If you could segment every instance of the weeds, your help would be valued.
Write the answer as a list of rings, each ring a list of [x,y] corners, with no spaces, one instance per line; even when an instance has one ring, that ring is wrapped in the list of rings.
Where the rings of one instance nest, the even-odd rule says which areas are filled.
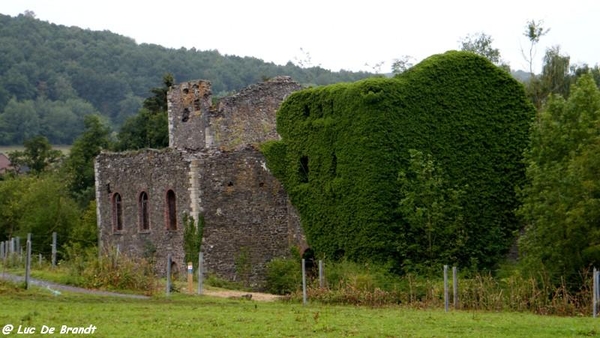
[[[587,274],[587,282],[578,289],[569,288],[564,281],[559,285],[553,285],[544,273],[537,276],[523,277],[517,273],[505,278],[497,278],[488,273],[459,279],[458,292],[458,309],[470,310],[531,312],[535,314],[569,316],[580,316],[591,313],[591,274]],[[347,262],[340,263],[330,263],[326,274],[327,286],[320,289],[314,279],[308,286],[307,293],[309,300],[327,304],[359,305],[377,307],[399,304],[413,308],[441,308],[444,304],[444,281],[425,278],[410,274],[400,277],[388,274],[385,269]],[[302,292],[298,289],[288,295],[289,300],[302,301]],[[452,282],[449,281],[449,303],[453,305]]]
[[[145,258],[138,258],[134,259],[123,254],[119,254],[117,250],[109,250],[98,255],[95,249],[82,249],[76,246],[67,248],[67,259],[64,264],[68,271],[69,278],[68,283],[80,287],[96,289],[127,290],[142,291],[146,294],[151,295],[155,288],[155,281],[153,267]]]

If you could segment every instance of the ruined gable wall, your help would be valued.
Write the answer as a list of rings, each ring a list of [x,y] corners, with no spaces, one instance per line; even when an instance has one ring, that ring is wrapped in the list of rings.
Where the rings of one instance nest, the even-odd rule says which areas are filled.
[[[266,169],[264,156],[252,147],[248,146],[231,152],[218,152],[201,155],[200,166],[202,172],[200,193],[201,207],[205,220],[205,224],[202,248],[208,271],[227,279],[248,282],[253,286],[260,286],[264,281],[266,263],[276,257],[289,256],[291,246],[301,247],[305,246],[299,219],[279,181]]]
[[[183,213],[189,213],[190,201],[188,188],[190,183],[189,172],[189,162],[185,160],[183,153],[173,149],[146,150],[118,153],[102,153],[96,159],[96,188],[100,242],[104,249],[119,247],[120,252],[137,256],[147,256],[156,249],[155,259],[159,272],[164,272],[167,255],[171,253],[181,272],[185,270],[183,247]],[[177,230],[166,230],[166,193],[170,188],[176,193]],[[147,232],[141,229],[139,222],[139,197],[142,190],[148,194],[150,228]],[[115,231],[113,222],[112,199],[115,193],[119,193],[122,199],[123,213],[123,231]]]
[[[210,131],[214,146],[224,149],[231,149],[248,144],[256,145],[268,140],[280,139],[276,129],[276,113],[284,99],[293,92],[301,89],[301,86],[289,77],[277,77],[268,81],[252,85],[232,96],[226,97],[219,101],[216,111],[210,117]]]
[[[291,93],[298,90],[302,87],[289,77],[277,77],[268,81],[252,85],[231,96],[221,99],[216,108],[212,106],[212,95],[209,82],[204,80],[186,82],[172,88],[168,94],[170,147],[193,151],[210,148],[229,150],[248,144],[257,144],[268,140],[279,139],[276,129],[276,112],[282,101]]]

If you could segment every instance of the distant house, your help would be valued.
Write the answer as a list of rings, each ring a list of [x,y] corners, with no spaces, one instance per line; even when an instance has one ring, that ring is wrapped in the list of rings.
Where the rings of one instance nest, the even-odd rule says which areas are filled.
[[[6,154],[0,153],[0,174],[3,174],[8,171],[12,169],[11,163],[10,159],[5,155]]]

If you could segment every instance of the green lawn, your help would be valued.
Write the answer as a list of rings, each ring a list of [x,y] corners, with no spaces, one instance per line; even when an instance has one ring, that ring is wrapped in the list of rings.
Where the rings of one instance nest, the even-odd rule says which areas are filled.
[[[49,290],[36,288],[29,291],[20,291],[9,284],[0,282],[0,328],[10,324],[14,326],[14,335],[20,324],[23,331],[27,327],[34,327],[38,335],[43,326],[55,327],[58,334],[63,324],[72,327],[96,326],[95,337],[355,337],[579,337],[600,336],[600,319],[539,316],[527,313],[492,313],[459,311],[446,313],[442,310],[418,310],[399,307],[373,308],[311,304],[304,306],[300,304],[279,302],[271,303],[174,294],[170,297],[160,296],[147,300],[138,300],[65,293],[54,297]]]

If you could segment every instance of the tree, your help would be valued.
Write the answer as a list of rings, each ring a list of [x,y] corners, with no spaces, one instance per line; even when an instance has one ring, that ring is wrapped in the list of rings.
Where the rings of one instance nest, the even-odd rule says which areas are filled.
[[[110,130],[102,121],[98,115],[87,115],[84,121],[85,129],[82,135],[74,142],[67,160],[65,168],[69,176],[69,189],[71,193],[77,200],[82,207],[87,206],[90,201],[94,199],[94,188],[95,184],[94,169],[94,158],[100,153],[102,149],[108,149],[110,145]]]
[[[23,238],[30,232],[33,236],[33,252],[42,253],[49,257],[53,232],[58,232],[59,245],[67,242],[71,232],[79,218],[79,210],[73,200],[69,196],[64,179],[58,172],[42,173],[38,176],[29,175],[25,176],[16,176],[0,182],[0,240],[6,239],[17,236]]]
[[[406,224],[400,251],[405,257],[403,264],[405,269],[428,269],[433,268],[434,263],[459,263],[460,253],[466,243],[466,233],[464,229],[461,200],[464,191],[455,187],[451,187],[446,181],[444,173],[434,161],[430,153],[426,155],[419,151],[410,148],[409,166],[407,170],[399,173],[398,179],[401,191],[401,199],[399,203],[399,211]]]
[[[535,21],[533,19],[527,22],[523,35],[529,39],[530,45],[528,55],[525,55],[525,53],[522,49],[522,53],[524,57],[529,64],[529,69],[532,76],[534,75],[533,68],[533,60],[535,56],[535,46],[539,43],[540,39],[548,33],[550,29],[545,29],[543,26],[543,20]]]
[[[525,224],[525,232],[519,243],[524,266],[534,269],[542,268],[549,274],[553,281],[558,283],[563,276],[570,282],[582,282],[578,280],[580,271],[592,264],[600,264],[600,186],[597,179],[597,174],[600,170],[600,92],[591,75],[587,74],[581,77],[572,88],[570,97],[566,100],[558,95],[551,95],[549,100],[533,125],[530,148],[526,153],[528,183],[522,191],[522,205],[518,212]]]
[[[493,39],[491,36],[481,32],[473,34],[470,34],[463,38],[459,42],[460,46],[460,50],[465,51],[472,52],[479,55],[485,57],[493,63],[497,65],[501,65],[500,50],[492,47]]]
[[[61,150],[54,150],[46,137],[42,136],[36,136],[24,142],[25,151],[14,151],[9,153],[9,156],[14,167],[18,168],[22,166],[27,166],[33,174],[38,175],[46,170],[54,164],[58,163],[63,157]]]
[[[413,66],[413,62],[414,58],[408,55],[404,55],[397,59],[394,59],[391,69],[393,74],[396,75],[400,74],[404,72]]]
[[[544,62],[542,70],[541,81],[542,89],[543,87],[544,96],[551,94],[557,94],[567,98],[569,94],[570,81],[570,57],[561,53],[560,46],[554,46],[547,49],[544,58]]]
[[[570,56],[562,54],[559,46],[554,46],[547,49],[543,61],[542,73],[538,76],[532,76],[526,86],[527,92],[536,108],[540,110],[548,98],[552,94],[561,95],[564,99],[568,98],[570,88],[573,77],[570,66]]]
[[[71,246],[76,245],[83,247],[92,247],[97,246],[98,242],[97,213],[97,208],[96,201],[93,200],[89,203],[88,208],[84,209],[76,224],[74,224],[70,233],[68,242]]]
[[[25,177],[21,176],[17,177],[6,176],[0,183],[0,241],[6,240],[15,236],[18,229],[18,223],[22,213],[26,210],[27,206],[21,203],[20,204],[21,197],[25,191],[27,191],[31,181],[30,177]]]
[[[198,269],[198,255],[201,251],[201,247],[204,227],[205,223],[204,215],[202,214],[198,215],[199,219],[196,221],[193,217],[186,214],[183,219],[184,227],[184,236],[183,234],[184,244],[185,262],[193,262],[194,269]]]
[[[146,99],[143,103],[143,107],[138,114],[127,119],[121,129],[118,135],[118,141],[114,148],[119,151],[140,149],[145,148],[163,148],[169,145],[168,127],[167,98],[168,89],[175,83],[172,74],[166,74],[163,79],[163,87],[157,88],[153,88],[151,91],[154,95]]]
[[[7,144],[23,144],[24,141],[40,134],[40,121],[36,111],[34,102],[30,100],[20,102],[13,98],[12,98],[5,107],[4,112],[0,114],[0,135],[4,135],[4,139],[0,140],[0,142]]]
[[[80,215],[80,211],[75,202],[70,198],[66,183],[62,176],[58,173],[49,173],[36,177],[32,177],[32,183],[26,191],[20,197],[19,203],[26,207],[18,218],[16,234],[24,238],[29,232],[34,236],[33,247],[32,251],[42,253],[47,257],[51,254],[52,233],[56,231],[59,239],[59,246],[67,242],[73,228],[78,222]]]
[[[167,94],[169,90],[174,83],[174,78],[172,74],[168,73],[163,76],[163,87],[159,87],[153,88],[149,91],[154,95],[146,99],[143,103],[143,107],[152,112],[167,111]]]

